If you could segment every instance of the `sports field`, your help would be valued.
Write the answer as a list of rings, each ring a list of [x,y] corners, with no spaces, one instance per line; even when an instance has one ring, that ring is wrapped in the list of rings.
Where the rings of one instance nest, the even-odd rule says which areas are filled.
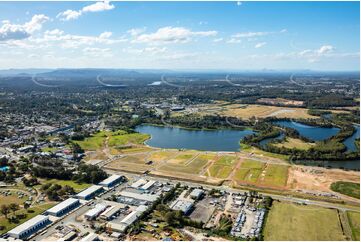
[[[312,240],[319,241],[323,241],[327,240],[330,241],[345,240],[336,210],[308,205],[297,205],[292,203],[280,202],[275,201],[268,215],[263,233],[265,240],[302,241],[308,241]]]

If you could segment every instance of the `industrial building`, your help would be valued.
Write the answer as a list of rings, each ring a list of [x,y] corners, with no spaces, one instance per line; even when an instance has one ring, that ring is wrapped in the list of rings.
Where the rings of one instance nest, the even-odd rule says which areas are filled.
[[[94,219],[100,215],[103,211],[105,211],[108,206],[104,204],[96,204],[94,208],[88,211],[84,216],[87,220],[91,220]]]
[[[100,185],[104,187],[105,187],[109,188],[114,186],[118,184],[122,181],[123,177],[119,175],[113,175],[100,182],[99,185]]]
[[[152,187],[155,183],[155,181],[151,180],[149,181],[140,188],[143,190],[147,190]]]
[[[48,216],[42,215],[38,215],[33,218],[25,222],[6,233],[10,236],[17,239],[21,239],[26,238],[43,228],[47,225],[51,223]]]
[[[88,235],[81,239],[81,241],[99,241],[99,238],[97,234],[93,233],[89,233]]]
[[[117,232],[121,232],[121,233],[125,231],[127,227],[134,223],[138,218],[148,207],[143,205],[140,206],[135,209],[137,210],[132,211],[132,212],[122,219],[120,223],[116,223],[112,222],[108,223],[106,227],[111,228],[111,230]]]
[[[128,191],[123,191],[119,193],[120,196],[127,197],[135,199],[149,202],[153,202],[156,201],[159,196],[158,195],[146,194],[137,193]]]
[[[55,216],[59,217],[69,212],[80,205],[80,203],[79,199],[71,198],[68,199],[60,203],[46,211],[46,214]]]
[[[115,203],[111,203],[109,207],[104,211],[100,214],[100,219],[107,220],[105,221],[111,220],[113,216],[115,216],[121,209],[125,209],[127,206],[125,204]]]
[[[193,207],[193,202],[186,200],[179,199],[177,200],[171,204],[170,208],[174,210],[178,210],[183,211],[183,212],[185,215],[189,214]]]
[[[138,180],[131,185],[132,188],[138,188],[142,186],[147,183],[147,180],[141,179]]]
[[[87,200],[91,199],[96,196],[96,195],[101,193],[104,189],[102,186],[94,185],[77,194],[76,197],[80,199]]]
[[[197,188],[195,189],[190,193],[190,197],[193,199],[197,200],[201,198],[204,193],[205,192],[201,189]]]

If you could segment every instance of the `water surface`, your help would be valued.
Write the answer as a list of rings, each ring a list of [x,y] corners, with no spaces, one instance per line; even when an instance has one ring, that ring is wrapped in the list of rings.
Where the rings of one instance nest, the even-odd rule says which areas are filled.
[[[170,127],[146,125],[141,125],[136,127],[135,131],[142,133],[146,133],[151,135],[151,139],[147,140],[146,144],[154,147],[165,148],[188,149],[211,151],[240,151],[240,140],[246,136],[255,133],[250,130],[230,130],[226,129],[220,130],[193,130],[174,127]]]
[[[333,127],[332,128],[326,127],[311,126],[292,121],[275,121],[273,123],[278,125],[284,127],[292,128],[298,131],[301,135],[314,141],[321,141],[329,138],[337,134],[340,130],[339,128]]]

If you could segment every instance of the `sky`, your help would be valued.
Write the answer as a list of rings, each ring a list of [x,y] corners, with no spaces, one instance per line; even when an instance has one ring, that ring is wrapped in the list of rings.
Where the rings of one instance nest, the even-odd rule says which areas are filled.
[[[84,68],[183,69],[246,70],[274,69],[279,70],[298,70],[305,69],[334,71],[339,70],[359,70],[360,64],[360,7],[358,2],[217,2],[85,2],[0,2],[0,69],[17,68]]]

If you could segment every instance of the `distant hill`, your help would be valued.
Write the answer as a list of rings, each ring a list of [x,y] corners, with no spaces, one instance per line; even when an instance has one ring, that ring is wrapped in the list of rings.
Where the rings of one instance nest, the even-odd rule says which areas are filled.
[[[31,75],[48,72],[52,71],[54,69],[40,69],[33,68],[29,69],[10,69],[0,70],[0,76],[22,76]]]

